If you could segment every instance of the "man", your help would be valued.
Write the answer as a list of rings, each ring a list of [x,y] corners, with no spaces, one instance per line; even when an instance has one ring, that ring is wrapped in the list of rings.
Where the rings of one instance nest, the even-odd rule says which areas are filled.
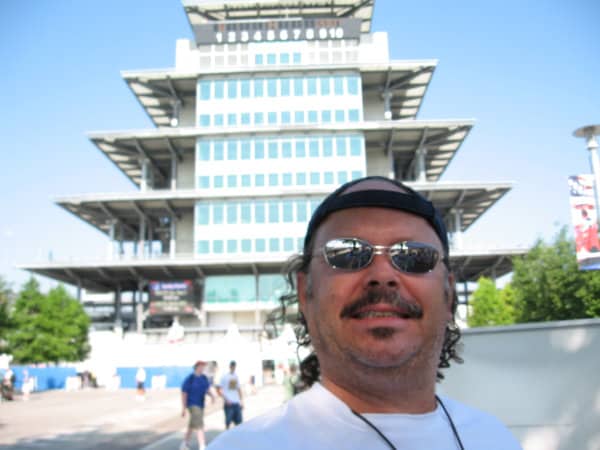
[[[294,450],[342,448],[346,450],[410,449],[445,450],[456,449],[517,450],[520,445],[505,427],[494,418],[450,399],[435,396],[435,382],[443,377],[439,369],[449,367],[450,360],[461,361],[455,348],[461,336],[454,320],[456,298],[453,275],[449,269],[448,238],[443,220],[430,202],[406,186],[383,177],[367,177],[343,185],[324,200],[315,211],[308,225],[303,254],[289,261],[288,281],[297,288],[299,320],[304,330],[298,337],[301,345],[312,345],[314,352],[302,361],[300,370],[303,381],[311,387],[272,412],[219,437],[211,446],[212,450],[232,450],[273,448]],[[292,294],[282,297],[282,313],[296,301]]]
[[[185,435],[184,440],[180,448],[182,450],[189,450],[192,435],[194,430],[196,430],[199,450],[205,450],[204,421],[204,415],[205,397],[208,393],[214,403],[214,396],[210,389],[210,384],[208,378],[202,373],[206,363],[205,361],[197,361],[194,365],[194,371],[184,381],[181,388],[182,396],[182,417],[185,417],[186,410],[189,411],[189,420]]]
[[[229,366],[230,372],[224,375],[220,380],[220,384],[217,388],[218,393],[223,397],[224,401],[225,425],[227,430],[230,427],[231,423],[238,425],[242,422],[242,394],[238,375],[235,373],[236,365],[236,361],[231,361]]]

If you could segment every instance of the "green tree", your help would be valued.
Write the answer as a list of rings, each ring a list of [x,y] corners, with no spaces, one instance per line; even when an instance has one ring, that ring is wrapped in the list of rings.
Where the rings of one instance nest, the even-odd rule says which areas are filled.
[[[8,347],[6,339],[9,331],[11,329],[12,325],[10,318],[10,311],[13,294],[9,285],[0,277],[0,353],[8,352]]]
[[[512,282],[515,296],[515,308],[518,322],[532,322],[600,317],[600,271],[580,271],[576,259],[574,242],[568,238],[566,228],[562,228],[552,244],[548,245],[539,240],[531,250],[523,258],[515,258]]]
[[[88,336],[89,320],[80,303],[69,295],[62,285],[50,290],[46,297],[40,292],[39,283],[32,277],[19,293],[14,306],[13,320],[15,327],[8,335],[8,340],[15,362],[28,363],[71,361],[79,361],[85,358],[89,352]]]
[[[470,301],[471,309],[467,320],[470,327],[488,326],[497,325],[503,325],[515,323],[514,297],[512,288],[508,284],[504,289],[500,290],[496,288],[494,281],[487,278],[479,278],[478,285],[472,296]]]

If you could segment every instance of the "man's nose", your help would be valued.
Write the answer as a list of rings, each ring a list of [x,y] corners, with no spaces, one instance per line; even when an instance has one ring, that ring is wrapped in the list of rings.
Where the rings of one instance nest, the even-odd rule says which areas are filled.
[[[367,276],[367,286],[370,287],[399,287],[399,279],[400,273],[392,264],[387,251],[383,250],[375,254],[371,263],[366,269],[368,271]]]

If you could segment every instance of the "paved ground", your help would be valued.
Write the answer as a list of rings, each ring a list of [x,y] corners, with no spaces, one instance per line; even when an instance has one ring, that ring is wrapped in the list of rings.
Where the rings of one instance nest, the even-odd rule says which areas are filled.
[[[22,401],[18,396],[15,401],[0,403],[0,449],[23,450],[27,449],[68,450],[109,450],[157,450],[178,449],[187,420],[181,417],[180,394],[178,388],[147,392],[146,401],[137,401],[133,390],[108,391],[103,389],[92,389],[79,391],[50,391],[32,394],[28,401]],[[283,403],[284,391],[280,386],[270,385],[259,390],[256,394],[246,396],[244,412],[245,420]],[[211,439],[224,430],[224,423],[221,400],[211,404],[208,398],[206,416],[207,439]]]

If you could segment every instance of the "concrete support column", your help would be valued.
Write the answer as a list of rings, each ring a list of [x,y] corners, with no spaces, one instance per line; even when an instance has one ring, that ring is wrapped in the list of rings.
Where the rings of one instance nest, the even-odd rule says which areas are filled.
[[[122,331],[122,313],[121,290],[121,286],[117,285],[115,292],[114,301],[115,316],[115,320],[114,325],[115,331],[119,330]]]
[[[143,307],[143,293],[145,282],[139,280],[138,284],[138,288],[136,298],[135,308],[136,324],[136,329],[138,333],[142,333],[143,329],[144,314]]]
[[[454,215],[454,231],[453,238],[452,242],[455,249],[462,249],[463,247],[462,219],[462,209],[456,209],[453,211]]]
[[[176,191],[177,187],[177,181],[178,161],[177,157],[175,154],[171,156],[171,189]]]
[[[108,255],[108,259],[111,260],[114,258],[115,236],[115,231],[116,223],[113,219],[110,223],[109,228],[109,238]]]
[[[81,281],[79,278],[77,281],[77,299],[79,303],[81,303],[82,297],[82,290]]]
[[[415,168],[415,179],[419,182],[427,182],[426,169],[426,158],[427,150],[425,146],[420,146],[416,153],[416,159],[417,157]]]
[[[145,257],[146,230],[146,221],[145,217],[140,217],[138,246],[137,247],[137,255],[140,259]]]
[[[382,94],[382,96],[384,104],[384,119],[389,120],[393,119],[392,118],[391,104],[391,100],[393,96],[392,92],[390,90],[386,89]]]
[[[170,234],[169,253],[171,259],[174,259],[176,254],[176,218],[175,216],[171,216],[170,230]]]
[[[147,159],[143,158],[140,163],[141,163],[141,173],[140,190],[142,191],[146,191],[148,187],[148,182],[149,162]]]
[[[255,269],[255,297],[256,301],[255,316],[255,325],[261,325],[260,311],[259,307],[260,303],[259,294],[259,275],[257,271]]]

